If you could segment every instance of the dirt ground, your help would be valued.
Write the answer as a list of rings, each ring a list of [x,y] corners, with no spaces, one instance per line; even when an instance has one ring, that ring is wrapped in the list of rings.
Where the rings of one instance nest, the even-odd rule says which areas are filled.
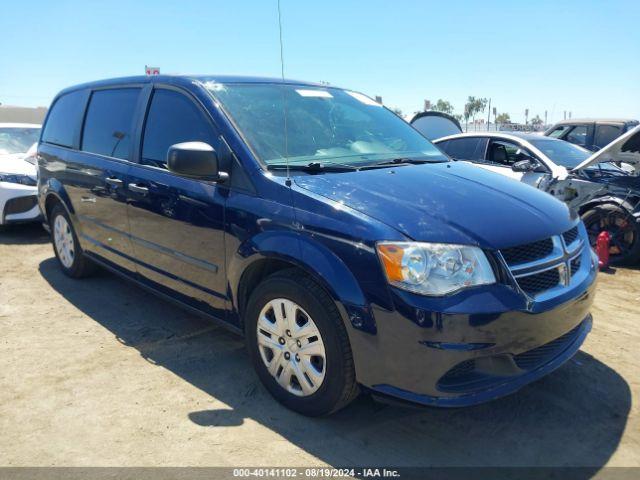
[[[446,466],[450,465],[527,466],[640,466],[640,426],[638,404],[640,396],[640,270],[621,269],[601,276],[594,311],[594,328],[580,353],[558,371],[507,398],[467,409],[406,408],[379,404],[364,396],[331,418],[309,419],[288,411],[271,399],[253,373],[241,339],[105,272],[89,280],[73,281],[63,276],[57,266],[46,234],[37,226],[22,226],[0,233],[0,466],[294,466],[335,465]]]

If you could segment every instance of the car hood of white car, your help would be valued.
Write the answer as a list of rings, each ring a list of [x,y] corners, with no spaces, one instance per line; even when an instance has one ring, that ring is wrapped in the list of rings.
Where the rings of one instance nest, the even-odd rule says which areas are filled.
[[[26,153],[19,153],[17,154],[0,154],[0,173],[19,174],[31,176],[35,178],[37,173],[36,166],[30,163],[25,160]]]
[[[633,167],[636,175],[640,175],[640,125],[632,130],[622,135],[575,167],[572,171],[576,171],[587,168],[602,162],[621,162],[629,165]]]

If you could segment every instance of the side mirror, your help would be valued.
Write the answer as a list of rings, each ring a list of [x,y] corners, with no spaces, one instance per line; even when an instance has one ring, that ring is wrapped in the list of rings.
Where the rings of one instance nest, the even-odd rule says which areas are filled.
[[[216,152],[209,144],[202,142],[184,142],[170,146],[167,153],[167,166],[170,171],[179,175],[190,178],[220,182],[228,179],[228,173],[218,171],[218,158]]]
[[[530,160],[526,159],[527,160],[522,160],[515,162],[512,166],[512,170],[515,172],[529,172],[533,170],[534,170],[535,166],[534,165]]]

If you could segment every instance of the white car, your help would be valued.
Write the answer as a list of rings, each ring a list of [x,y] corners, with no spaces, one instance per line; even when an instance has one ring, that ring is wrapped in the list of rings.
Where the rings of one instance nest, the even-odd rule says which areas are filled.
[[[640,261],[640,126],[629,131],[595,153],[566,141],[539,135],[508,132],[484,132],[462,133],[459,123],[453,118],[432,112],[428,112],[415,116],[411,124],[453,159],[471,162],[477,166],[509,177],[545,191],[568,204],[582,216],[592,245],[603,230],[610,234],[610,260],[616,264],[633,264]]]
[[[37,170],[35,158],[36,148],[40,133],[41,126],[36,124],[12,123],[0,123],[0,226],[13,223],[19,223],[37,221],[41,218],[40,210],[37,201]]]

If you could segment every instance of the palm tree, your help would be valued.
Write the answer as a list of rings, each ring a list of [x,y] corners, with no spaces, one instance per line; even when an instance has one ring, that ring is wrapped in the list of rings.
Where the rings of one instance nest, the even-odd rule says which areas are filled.
[[[500,124],[500,125],[511,122],[509,113],[501,113],[495,117],[495,120],[496,124]]]

